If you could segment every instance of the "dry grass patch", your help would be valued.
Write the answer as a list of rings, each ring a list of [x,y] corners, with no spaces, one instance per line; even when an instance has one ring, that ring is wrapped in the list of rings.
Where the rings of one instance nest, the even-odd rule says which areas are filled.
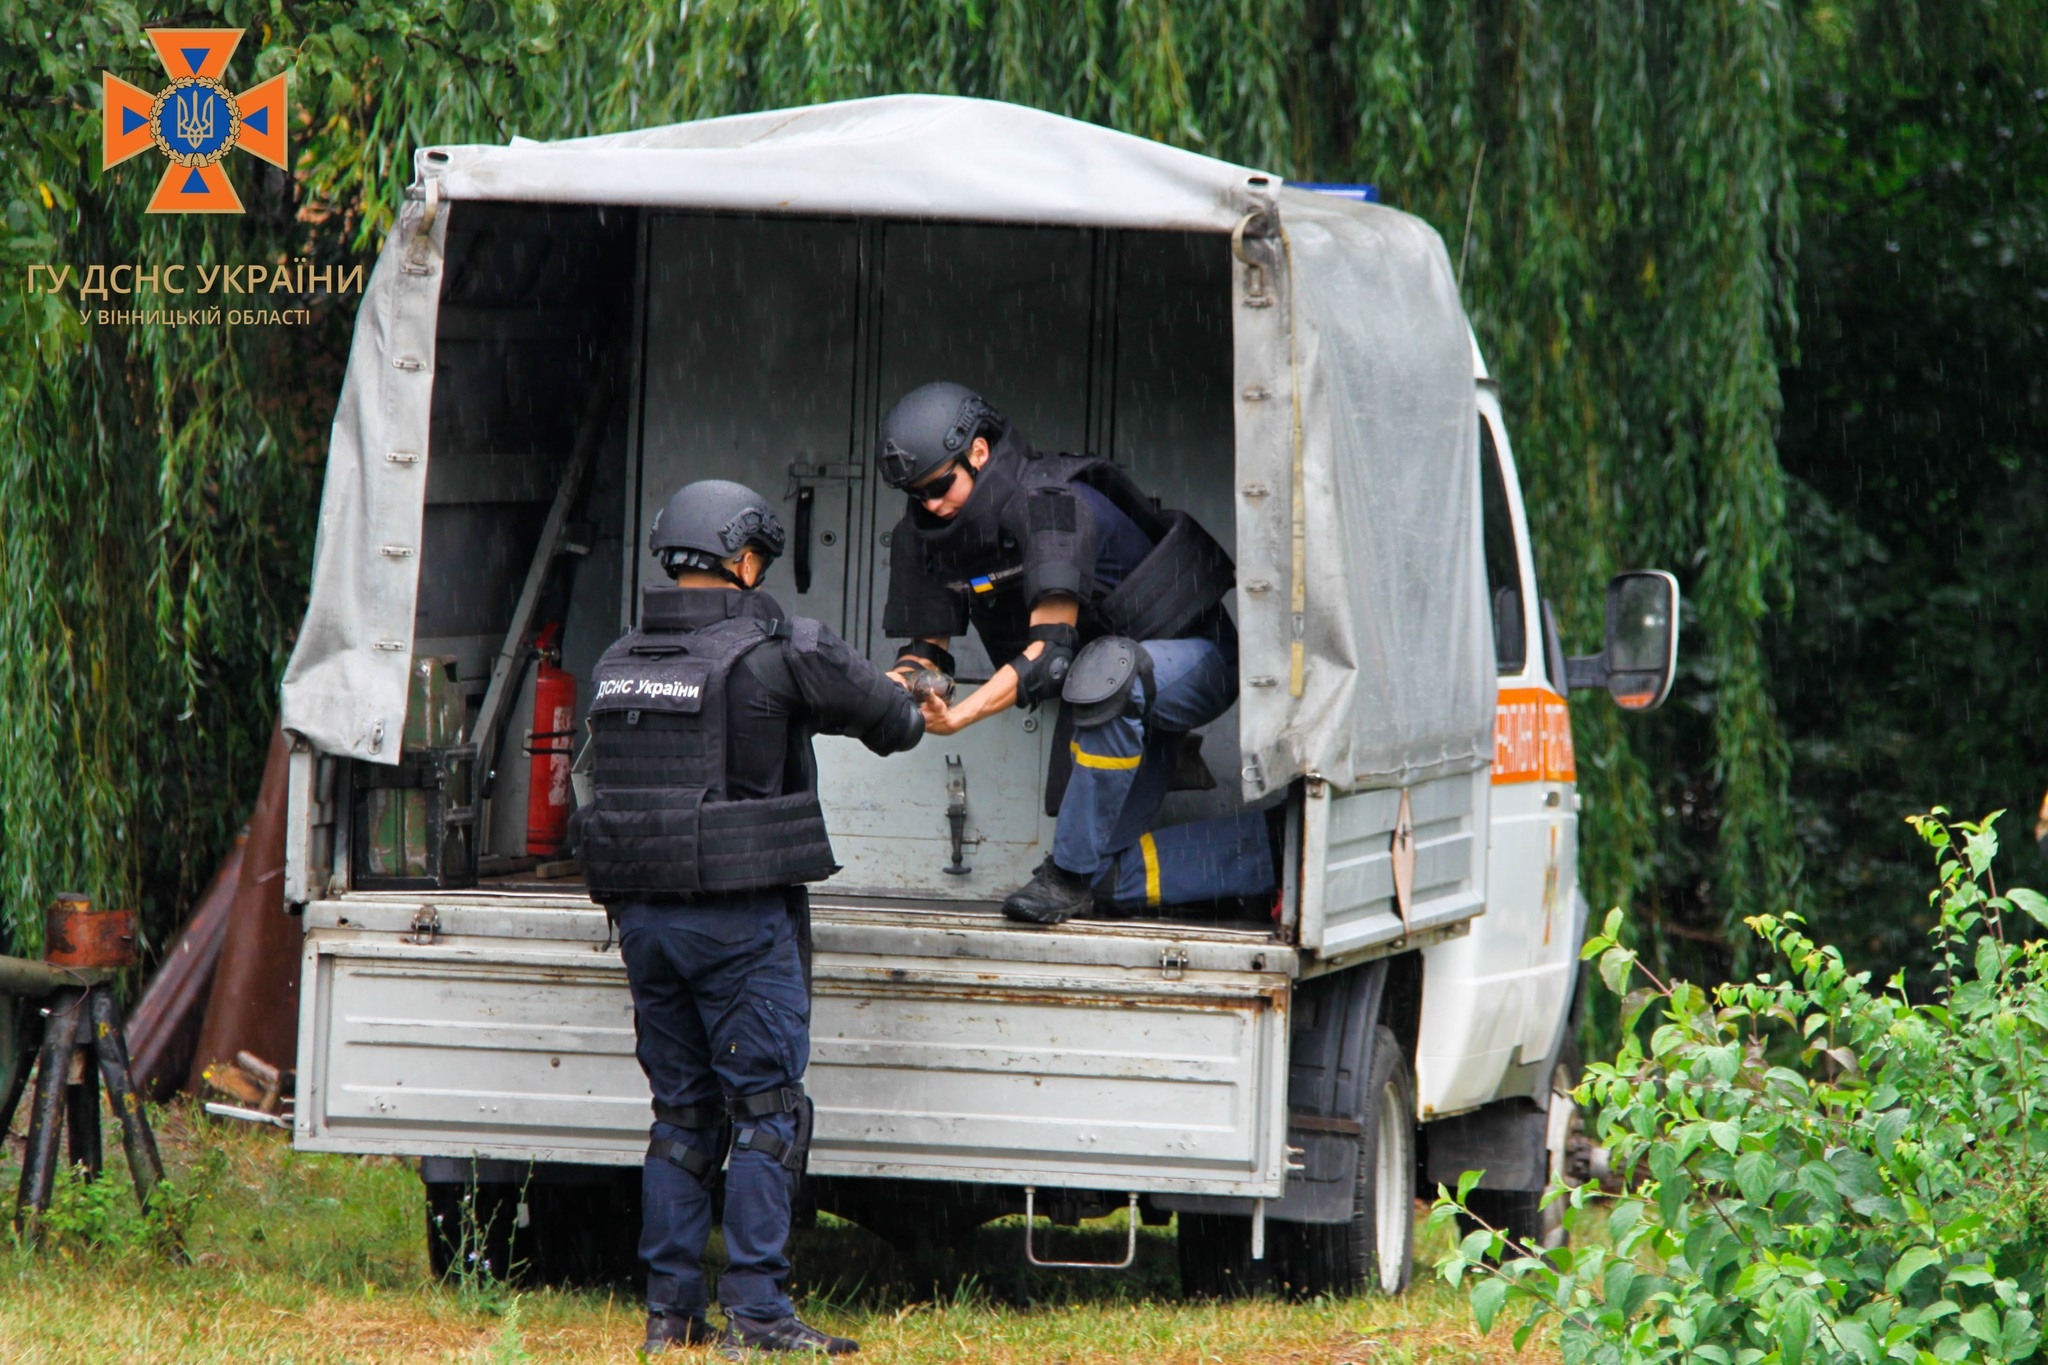
[[[164,1262],[133,1205],[117,1150],[109,1156],[108,1185],[95,1195],[67,1180],[58,1206],[88,1230],[65,1232],[39,1251],[11,1243],[0,1249],[0,1360],[12,1365],[135,1362],[163,1365],[263,1362],[267,1365],[382,1365],[386,1362],[453,1362],[476,1365],[633,1360],[644,1324],[635,1289],[515,1292],[501,1286],[436,1284],[426,1271],[421,1190],[412,1169],[398,1161],[296,1154],[283,1132],[214,1123],[176,1106],[157,1118],[170,1177],[189,1204],[186,1265]],[[942,1297],[908,1292],[882,1243],[830,1218],[799,1241],[799,1275],[812,1287],[802,1310],[821,1324],[861,1339],[865,1361],[987,1362],[991,1365],[1393,1365],[1506,1361],[1514,1357],[1505,1330],[1478,1337],[1460,1296],[1430,1280],[1399,1300],[1185,1303],[1172,1294],[1173,1241],[1165,1230],[1144,1230],[1139,1267],[1124,1274],[1027,1271],[1016,1228],[993,1227],[980,1234],[969,1280]],[[10,1191],[18,1176],[19,1140],[11,1138],[0,1177]],[[1121,1226],[1098,1226],[1079,1235],[1075,1248],[1092,1239],[1122,1244]],[[1533,1348],[1525,1359],[1544,1365],[1554,1357]]]

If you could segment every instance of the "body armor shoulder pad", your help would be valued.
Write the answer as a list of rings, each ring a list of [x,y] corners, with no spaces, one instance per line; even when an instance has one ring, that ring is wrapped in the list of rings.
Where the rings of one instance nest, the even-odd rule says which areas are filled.
[[[791,645],[797,652],[806,654],[815,653],[819,647],[821,639],[822,623],[818,619],[800,617],[783,624]]]
[[[1163,509],[1159,499],[1146,493],[1123,468],[1106,459],[1071,455],[1060,457],[1068,462],[1063,478],[1066,482],[1082,481],[1094,488],[1134,522],[1145,535],[1156,544],[1166,532],[1171,514]]]

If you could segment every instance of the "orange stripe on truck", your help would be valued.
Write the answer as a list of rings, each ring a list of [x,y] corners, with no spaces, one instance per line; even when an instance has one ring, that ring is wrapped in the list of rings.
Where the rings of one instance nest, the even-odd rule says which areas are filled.
[[[1495,785],[1536,781],[1575,782],[1575,759],[1567,701],[1547,688],[1502,688],[1498,694],[1492,781]]]

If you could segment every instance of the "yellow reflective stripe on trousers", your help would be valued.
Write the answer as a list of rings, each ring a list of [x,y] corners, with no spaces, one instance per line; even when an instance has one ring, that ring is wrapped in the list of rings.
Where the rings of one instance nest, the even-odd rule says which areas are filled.
[[[1077,742],[1069,742],[1074,762],[1083,767],[1106,770],[1129,770],[1136,769],[1142,761],[1142,755],[1123,757],[1093,755],[1082,750]]]
[[[1156,845],[1152,834],[1148,832],[1140,837],[1139,845],[1143,861],[1145,878],[1145,902],[1148,907],[1157,907],[1160,903],[1161,892],[1160,883],[1160,871]]]

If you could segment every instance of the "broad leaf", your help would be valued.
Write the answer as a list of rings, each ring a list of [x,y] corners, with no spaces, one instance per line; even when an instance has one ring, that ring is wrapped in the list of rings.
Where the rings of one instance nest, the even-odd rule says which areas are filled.
[[[1506,1299],[1510,1287],[1507,1281],[1496,1276],[1489,1276],[1476,1283],[1471,1291],[1470,1300],[1475,1320],[1482,1334],[1489,1333],[1497,1314]]]
[[[1909,1248],[1892,1266],[1885,1278],[1886,1292],[1896,1294],[1901,1293],[1915,1275],[1932,1266],[1939,1264],[1943,1258],[1939,1251],[1923,1246]]]
[[[1997,1346],[2002,1343],[2002,1331],[1997,1311],[1991,1304],[1980,1304],[1963,1312],[1958,1319],[1958,1325],[1973,1338],[1988,1345]]]
[[[2048,898],[2033,889],[2021,887],[2008,891],[2005,896],[2012,904],[2029,915],[2044,926],[2048,926]]]

